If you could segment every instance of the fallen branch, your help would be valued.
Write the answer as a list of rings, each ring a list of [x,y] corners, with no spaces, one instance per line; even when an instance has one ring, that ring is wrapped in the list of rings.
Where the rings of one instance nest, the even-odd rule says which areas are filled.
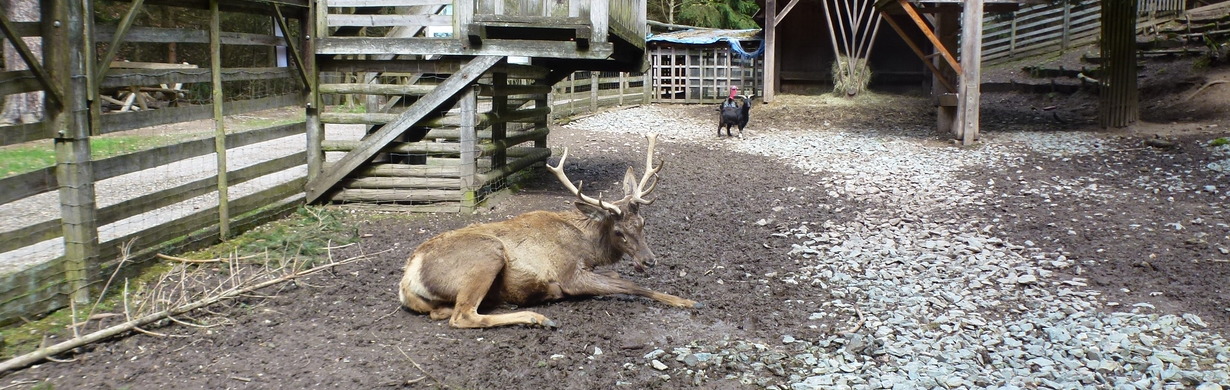
[[[220,258],[208,259],[191,259],[172,256],[160,253],[159,252],[156,256],[163,259],[187,263],[211,263],[226,262],[230,263],[235,261],[244,260],[251,258],[258,257],[258,255],[253,255],[235,258],[233,259]]]
[[[91,333],[84,335],[19,356],[0,363],[0,374],[22,368],[76,348],[128,332],[150,332],[139,328],[141,326],[201,308],[270,286],[286,282],[340,265],[352,263],[366,258],[365,254],[336,262],[321,265],[305,270],[292,273],[273,279],[247,286],[237,286],[201,300],[146,315]]]
[[[1194,98],[1198,94],[1207,88],[1214,85],[1230,82],[1230,80],[1221,79],[1223,80],[1216,80],[1210,81],[1206,83],[1193,92],[1188,96],[1183,101],[1188,101]]]

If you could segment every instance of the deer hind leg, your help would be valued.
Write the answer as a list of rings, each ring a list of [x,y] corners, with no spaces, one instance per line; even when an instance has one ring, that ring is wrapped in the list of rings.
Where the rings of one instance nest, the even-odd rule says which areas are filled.
[[[705,306],[698,302],[672,295],[654,291],[640,286],[630,281],[618,277],[590,272],[582,272],[562,286],[564,294],[572,296],[594,296],[620,294],[643,296],[672,306],[688,308],[700,308]]]
[[[556,323],[543,315],[530,311],[496,314],[479,314],[478,309],[494,283],[502,274],[504,266],[503,257],[493,257],[488,261],[476,262],[472,263],[466,283],[458,292],[455,304],[451,312],[450,325],[459,328],[482,328],[512,325],[539,325],[549,327],[557,327]]]

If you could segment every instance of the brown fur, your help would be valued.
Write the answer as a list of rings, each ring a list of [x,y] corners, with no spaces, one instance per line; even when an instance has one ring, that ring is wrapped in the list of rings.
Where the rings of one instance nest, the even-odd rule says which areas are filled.
[[[527,311],[499,314],[479,314],[477,310],[505,303],[521,306],[529,306],[573,296],[590,296],[614,294],[640,295],[677,307],[701,307],[697,302],[643,288],[612,273],[599,274],[592,271],[595,267],[612,264],[629,254],[638,269],[653,265],[654,257],[643,236],[644,220],[639,214],[639,205],[649,203],[639,198],[653,189],[643,190],[653,169],[638,186],[630,167],[624,178],[625,199],[613,203],[576,201],[577,210],[561,212],[533,211],[504,221],[474,225],[441,234],[421,244],[407,261],[399,289],[400,300],[404,307],[437,319],[449,318],[451,326],[463,328],[476,328],[518,324],[557,326],[554,322],[538,313]],[[650,154],[652,158],[653,141],[651,137]]]

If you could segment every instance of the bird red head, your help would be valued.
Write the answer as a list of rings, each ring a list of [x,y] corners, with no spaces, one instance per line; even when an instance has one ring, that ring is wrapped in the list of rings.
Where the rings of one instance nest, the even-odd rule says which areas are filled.
[[[737,94],[738,90],[738,87],[736,86],[731,86],[729,97],[730,99],[734,99]]]

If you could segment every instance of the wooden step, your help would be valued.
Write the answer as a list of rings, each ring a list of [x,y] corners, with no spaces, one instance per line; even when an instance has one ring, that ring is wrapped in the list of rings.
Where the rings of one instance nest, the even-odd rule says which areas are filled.
[[[409,190],[405,189],[357,189],[343,188],[332,197],[333,202],[421,202],[429,203],[434,202],[460,202],[464,194],[460,190],[424,189]]]
[[[320,93],[351,94],[376,95],[401,95],[422,96],[434,90],[436,86],[432,85],[379,84],[349,83],[338,83],[336,84],[320,84],[319,89]]]
[[[369,177],[408,177],[431,178],[460,178],[460,170],[454,165],[420,165],[404,164],[378,163],[369,165],[356,171],[357,175]]]
[[[462,182],[460,178],[433,178],[411,177],[360,177],[343,181],[342,186],[348,189],[439,189],[460,190],[462,186]]]
[[[484,128],[496,123],[523,122],[539,122],[551,112],[549,107],[514,110],[501,115],[489,111],[477,115],[478,121],[475,126],[480,128]],[[319,114],[321,121],[328,124],[364,124],[373,125],[390,123],[400,118],[401,113],[351,113],[327,112]],[[448,115],[440,117],[425,118],[414,125],[417,127],[455,127],[460,126],[460,117],[455,115]]]

